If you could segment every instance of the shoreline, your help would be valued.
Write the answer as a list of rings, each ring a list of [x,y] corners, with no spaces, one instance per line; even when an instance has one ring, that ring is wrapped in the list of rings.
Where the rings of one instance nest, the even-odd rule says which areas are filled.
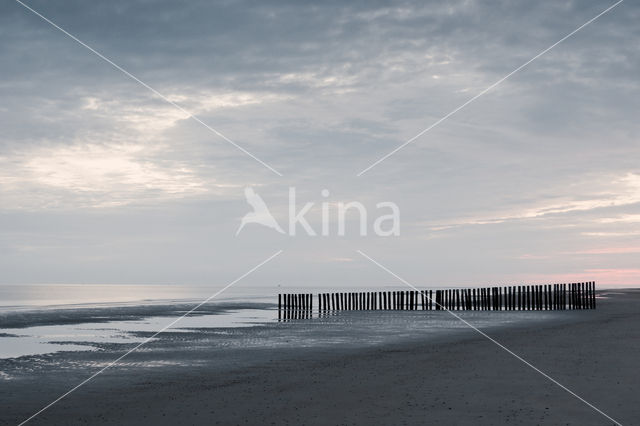
[[[256,348],[236,351],[238,357],[220,369],[214,358],[199,364],[177,365],[165,351],[165,364],[144,368],[138,367],[145,358],[164,359],[146,352],[134,354],[121,366],[114,367],[33,420],[30,424],[74,424],[85,422],[92,424],[366,424],[611,424],[607,419],[471,329],[465,328],[456,333],[420,340],[400,341],[368,347],[329,346]],[[640,392],[640,374],[635,364],[640,354],[640,290],[624,290],[600,300],[596,311],[571,311],[555,320],[486,329],[488,334],[623,424],[632,424],[640,415],[634,396]],[[2,424],[16,424],[70,388],[76,379],[84,376],[77,371],[65,376],[44,372],[35,379],[3,384],[2,396],[6,409],[0,418]],[[86,370],[84,378],[95,370]],[[602,289],[599,294],[612,293]]]

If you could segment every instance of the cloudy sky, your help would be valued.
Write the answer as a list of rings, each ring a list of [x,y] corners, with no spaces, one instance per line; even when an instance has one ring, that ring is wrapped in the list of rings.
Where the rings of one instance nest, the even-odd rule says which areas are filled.
[[[28,5],[162,94],[164,100],[15,1],[1,2],[0,13],[0,283],[126,283],[225,284],[281,249],[283,253],[246,280],[253,284],[374,286],[394,283],[394,279],[355,252],[361,250],[416,285],[469,285],[587,281],[613,285],[640,285],[640,79],[640,5],[627,0],[361,176],[359,172],[606,9],[615,1],[519,1],[360,2],[238,1],[207,2],[27,0]],[[370,230],[380,201],[394,201],[402,211],[399,237],[359,236],[354,214],[343,238],[335,234],[335,215],[330,236],[284,235],[252,223],[235,236],[241,217],[250,210],[243,196],[248,185],[260,194],[283,227],[287,224],[288,187],[296,187],[298,203],[315,202],[308,221],[319,230],[321,202],[328,202],[332,215],[337,202],[361,201],[368,209]],[[186,110],[275,169],[282,177],[190,117]]]

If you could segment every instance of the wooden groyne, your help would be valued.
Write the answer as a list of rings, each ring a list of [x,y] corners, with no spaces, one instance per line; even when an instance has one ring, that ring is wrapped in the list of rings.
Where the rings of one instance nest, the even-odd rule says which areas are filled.
[[[460,310],[530,311],[596,309],[595,282],[537,285],[528,285],[463,289],[402,291],[317,293],[317,308],[319,312],[354,310],[445,310],[455,311]],[[278,294],[278,309],[280,318],[309,318],[314,309],[314,294],[307,293],[297,294]]]

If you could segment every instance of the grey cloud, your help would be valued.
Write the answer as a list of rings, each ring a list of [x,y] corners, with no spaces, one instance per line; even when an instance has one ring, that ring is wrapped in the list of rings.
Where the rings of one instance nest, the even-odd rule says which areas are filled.
[[[355,174],[613,3],[600,1],[538,2],[169,2],[125,1],[90,3],[33,1],[28,4],[161,91],[284,173],[282,180],[195,122],[175,116],[176,110],[14,2],[0,5],[1,125],[0,146],[0,229],[6,281],[84,280],[119,281],[206,280],[206,275],[228,276],[243,265],[243,252],[256,258],[282,243],[292,251],[283,276],[302,280],[308,267],[317,272],[317,280],[344,277],[375,280],[379,276],[356,262],[331,270],[318,259],[350,257],[354,248],[385,250],[385,243],[374,240],[286,241],[252,228],[255,238],[232,239],[237,219],[246,213],[241,188],[251,184],[282,213],[288,185],[298,186],[302,199],[317,200],[320,189],[329,188],[337,200],[394,200],[402,207],[404,233],[391,244],[399,267],[419,276],[420,259],[431,258],[430,278],[445,283],[495,277],[489,268],[509,274],[562,272],[559,261],[504,260],[532,252],[555,251],[560,241],[565,252],[594,239],[581,233],[620,232],[620,225],[597,223],[600,215],[637,212],[638,205],[552,215],[545,219],[463,227],[435,235],[421,225],[457,219],[498,216],[506,211],[534,209],[557,200],[603,199],[622,188],[611,182],[637,170],[638,46],[640,9],[633,3],[624,3],[362,177]],[[117,163],[102,170],[73,170],[91,146]],[[204,192],[173,193],[171,184],[185,177],[184,185],[201,184]],[[35,176],[29,160],[53,156]],[[83,179],[99,183],[92,189],[77,190]],[[63,161],[64,150],[76,150],[73,159]],[[48,256],[37,274],[29,269]],[[576,227],[547,229],[555,224],[572,224]],[[77,275],[59,265],[75,264]],[[122,275],[109,268],[111,264],[122,265]],[[67,164],[62,177],[54,163]],[[120,207],[103,204],[121,200]],[[302,259],[316,266],[295,264]]]

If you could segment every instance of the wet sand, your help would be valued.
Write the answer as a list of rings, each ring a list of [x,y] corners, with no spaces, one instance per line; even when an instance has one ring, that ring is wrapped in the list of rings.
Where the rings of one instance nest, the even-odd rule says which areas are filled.
[[[109,370],[31,421],[33,425],[97,424],[112,425],[155,424],[160,425],[263,424],[352,424],[541,425],[605,425],[614,423],[471,329],[466,328],[423,341],[415,337],[369,346],[334,344],[292,348],[287,346],[261,347],[225,352],[225,362],[218,362],[216,351],[208,351],[205,344],[197,350],[142,351],[131,355],[123,365]],[[624,425],[638,424],[640,416],[640,290],[605,291],[596,311],[566,311],[550,320],[486,329],[488,334]],[[0,382],[0,424],[17,424],[93,372],[109,358],[98,359],[96,354],[79,353],[66,356],[67,362],[55,369],[45,368],[39,373]],[[16,361],[7,367],[18,373],[23,364]],[[86,356],[95,358],[91,368],[87,367]],[[181,362],[198,354],[190,363]]]

